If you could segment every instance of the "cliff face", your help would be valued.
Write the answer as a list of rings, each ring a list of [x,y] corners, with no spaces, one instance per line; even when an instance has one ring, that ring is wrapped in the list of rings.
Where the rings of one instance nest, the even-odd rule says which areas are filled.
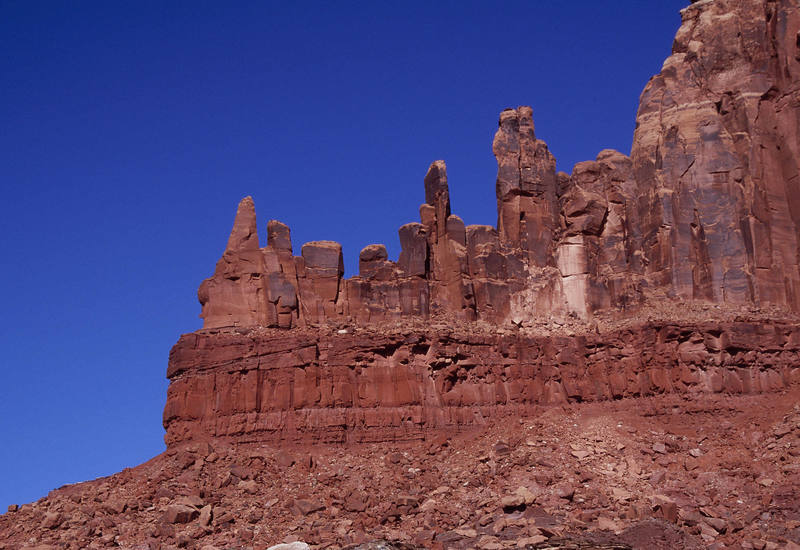
[[[212,437],[239,441],[354,442],[419,440],[435,429],[450,431],[485,424],[491,416],[522,416],[533,411],[535,406],[606,400],[671,393],[752,393],[782,389],[800,380],[800,327],[779,322],[757,323],[731,322],[727,323],[648,324],[606,333],[578,336],[533,337],[515,333],[477,332],[463,325],[459,331],[447,328],[339,331],[277,330],[263,329],[201,332],[183,336],[172,350],[168,374],[171,379],[164,416],[167,444]]]
[[[420,222],[404,225],[399,232],[402,251],[397,262],[389,260],[383,245],[370,245],[360,253],[360,275],[344,280],[340,245],[328,242],[309,243],[294,257],[288,228],[276,221],[268,224],[268,246],[259,249],[253,203],[248,197],[240,206],[230,241],[213,277],[202,284],[199,294],[206,328],[255,325],[286,328],[313,325],[336,318],[367,322],[445,315],[454,319],[523,324],[534,316],[573,314],[586,319],[598,310],[631,306],[648,297],[663,296],[737,305],[776,306],[796,311],[800,306],[798,259],[800,211],[800,8],[791,0],[703,0],[682,10],[683,22],[662,72],[649,82],[641,97],[631,158],[606,149],[595,160],[576,164],[571,175],[556,173],[554,156],[536,135],[529,106],[503,111],[492,147],[498,163],[497,189],[498,227],[469,225],[452,213],[445,163],[434,161],[424,179],[425,202],[420,208]]]
[[[171,354],[165,423],[170,443],[204,434],[255,439],[365,440],[415,438],[429,428],[472,425],[488,414],[519,411],[536,404],[605,399],[656,392],[761,391],[784,386],[797,376],[789,367],[797,353],[793,327],[761,320],[744,329],[736,323],[700,324],[688,312],[704,307],[741,312],[763,307],[792,314],[800,308],[800,6],[793,0],[702,0],[687,7],[670,56],[642,93],[631,156],[605,149],[592,161],[578,163],[570,175],[560,172],[545,142],[536,137],[531,107],[503,110],[492,146],[497,162],[497,227],[467,224],[452,212],[445,162],[434,161],[425,175],[420,220],[398,229],[402,251],[397,261],[389,260],[385,245],[368,245],[359,255],[359,275],[344,279],[341,245],[327,241],[306,243],[295,257],[289,227],[274,220],[267,223],[267,246],[260,246],[253,200],[241,201],[227,247],[213,274],[198,290],[205,330],[182,338]],[[583,336],[554,340],[541,336],[537,326],[583,320]],[[591,324],[606,314],[639,328],[600,331]],[[639,320],[644,310],[654,307],[669,310],[656,325]],[[462,327],[458,338],[424,325],[436,322],[441,327]],[[724,336],[738,343],[732,347],[713,343]],[[685,350],[695,346],[700,354],[687,361]]]
[[[554,157],[535,133],[530,107],[504,110],[492,145],[497,161],[497,227],[468,225],[452,212],[445,163],[436,160],[425,175],[420,220],[398,229],[403,252],[393,262],[382,244],[369,245],[359,255],[359,275],[344,279],[341,245],[327,241],[305,243],[296,257],[287,225],[268,221],[266,247],[259,240],[255,206],[249,196],[239,204],[232,232],[214,273],[198,290],[205,328],[182,336],[170,352],[164,424],[168,449],[146,463],[102,479],[61,487],[33,504],[11,505],[0,517],[0,550],[59,550],[67,548],[203,549],[345,548],[349,549],[640,548],[800,548],[800,248],[800,5],[797,0],[700,0],[687,7],[670,57],[642,93],[631,157],[607,149],[567,174],[556,171]]]
[[[672,54],[665,62],[661,73],[650,80],[642,94],[632,152],[636,188],[640,194],[642,250],[647,262],[646,271],[653,285],[664,286],[681,297],[737,304],[775,305],[797,310],[800,301],[798,273],[798,233],[800,218],[800,180],[797,175],[800,150],[800,8],[795,0],[744,1],[738,0],[706,0],[692,4],[682,12],[683,23],[675,39]]]

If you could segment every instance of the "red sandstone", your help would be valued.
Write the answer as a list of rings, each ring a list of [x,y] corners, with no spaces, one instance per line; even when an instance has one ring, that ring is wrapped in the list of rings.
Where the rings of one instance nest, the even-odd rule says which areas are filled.
[[[147,548],[266,548],[273,543],[301,539],[319,548],[386,548],[362,543],[375,537],[393,540],[392,548],[800,548],[800,321],[800,7],[795,0],[699,0],[687,7],[670,56],[642,93],[631,156],[609,150],[563,174],[545,143],[536,136],[530,106],[504,110],[491,148],[497,160],[497,227],[468,225],[451,211],[446,165],[436,160],[425,174],[420,220],[399,227],[401,255],[393,262],[382,244],[369,245],[359,255],[359,275],[345,279],[340,244],[327,241],[306,242],[295,257],[289,227],[272,219],[262,248],[253,199],[241,200],[224,254],[198,291],[205,328],[181,337],[170,353],[164,422],[168,451],[145,464],[101,480],[62,488],[36,503],[11,507],[0,519],[0,550],[106,547]]]

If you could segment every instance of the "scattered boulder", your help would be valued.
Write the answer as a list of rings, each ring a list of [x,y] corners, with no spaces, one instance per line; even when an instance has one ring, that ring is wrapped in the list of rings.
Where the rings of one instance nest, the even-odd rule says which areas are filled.
[[[199,521],[200,525],[205,526],[210,526],[212,522],[213,518],[213,509],[211,505],[204,505],[200,510],[199,517]]]
[[[54,529],[60,526],[64,519],[63,514],[56,512],[48,512],[45,516],[42,522],[42,527],[45,529]]]
[[[164,514],[164,522],[170,524],[184,524],[190,522],[200,515],[200,513],[196,508],[182,504],[174,504],[169,506],[168,506]]]
[[[308,515],[314,512],[322,510],[326,507],[320,502],[314,500],[304,499],[296,499],[293,504],[293,506],[296,512],[303,515]]]

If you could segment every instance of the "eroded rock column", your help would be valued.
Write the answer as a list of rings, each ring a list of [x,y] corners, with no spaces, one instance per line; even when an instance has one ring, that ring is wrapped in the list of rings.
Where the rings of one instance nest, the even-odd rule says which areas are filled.
[[[498,165],[496,192],[498,203],[498,231],[501,242],[505,245],[526,251],[531,264],[540,267],[552,264],[554,237],[558,226],[557,211],[555,159],[549,151],[545,142],[536,139],[531,107],[523,106],[516,109],[506,109],[500,114],[499,128],[494,138],[493,149]]]
[[[204,328],[212,328],[230,326],[253,326],[266,324],[268,319],[266,304],[265,268],[263,255],[259,246],[255,208],[252,198],[248,196],[239,203],[233,227],[225,250],[221,258],[217,263],[214,275],[202,283],[198,290],[198,298],[202,307],[200,317],[204,319]]]
[[[451,214],[446,168],[444,161],[435,161],[429,168],[424,180],[426,201],[420,208],[420,214],[429,250],[428,273],[431,297],[431,307],[434,313],[452,313],[463,319],[475,320],[475,303],[467,259],[466,240],[466,231],[463,221],[457,216]]]

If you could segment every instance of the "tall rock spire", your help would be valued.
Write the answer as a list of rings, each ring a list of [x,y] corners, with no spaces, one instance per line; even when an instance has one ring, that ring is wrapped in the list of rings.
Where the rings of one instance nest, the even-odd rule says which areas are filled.
[[[425,193],[425,200],[426,204],[434,207],[436,217],[440,222],[441,228],[437,228],[437,233],[441,235],[443,233],[447,218],[451,214],[449,191],[445,162],[442,159],[432,162],[424,179]]]
[[[526,251],[533,265],[540,267],[552,264],[553,238],[558,225],[556,187],[555,159],[543,141],[536,139],[531,108],[526,105],[515,109],[506,109],[500,114],[499,128],[494,137],[493,150],[498,162],[498,172],[496,184],[496,192],[498,204],[498,230],[501,242],[506,245]]]
[[[475,306],[466,253],[465,230],[463,221],[457,216],[451,214],[449,191],[445,161],[437,160],[431,164],[424,178],[425,202],[420,209],[422,222],[426,229],[429,253],[429,271],[427,275],[430,283],[431,307],[435,313],[451,313],[468,320],[475,320]]]
[[[251,196],[247,196],[241,200],[238,206],[234,224],[227,245],[226,250],[234,251],[259,249],[259,242],[257,232],[257,223],[254,202]]]
[[[248,196],[241,200],[238,206],[232,230],[224,253],[217,263],[214,275],[203,282],[198,290],[198,298],[203,308],[201,316],[204,320],[204,327],[209,328],[229,326],[246,326],[267,325],[267,311],[264,257],[259,247],[254,203],[252,198]]]

